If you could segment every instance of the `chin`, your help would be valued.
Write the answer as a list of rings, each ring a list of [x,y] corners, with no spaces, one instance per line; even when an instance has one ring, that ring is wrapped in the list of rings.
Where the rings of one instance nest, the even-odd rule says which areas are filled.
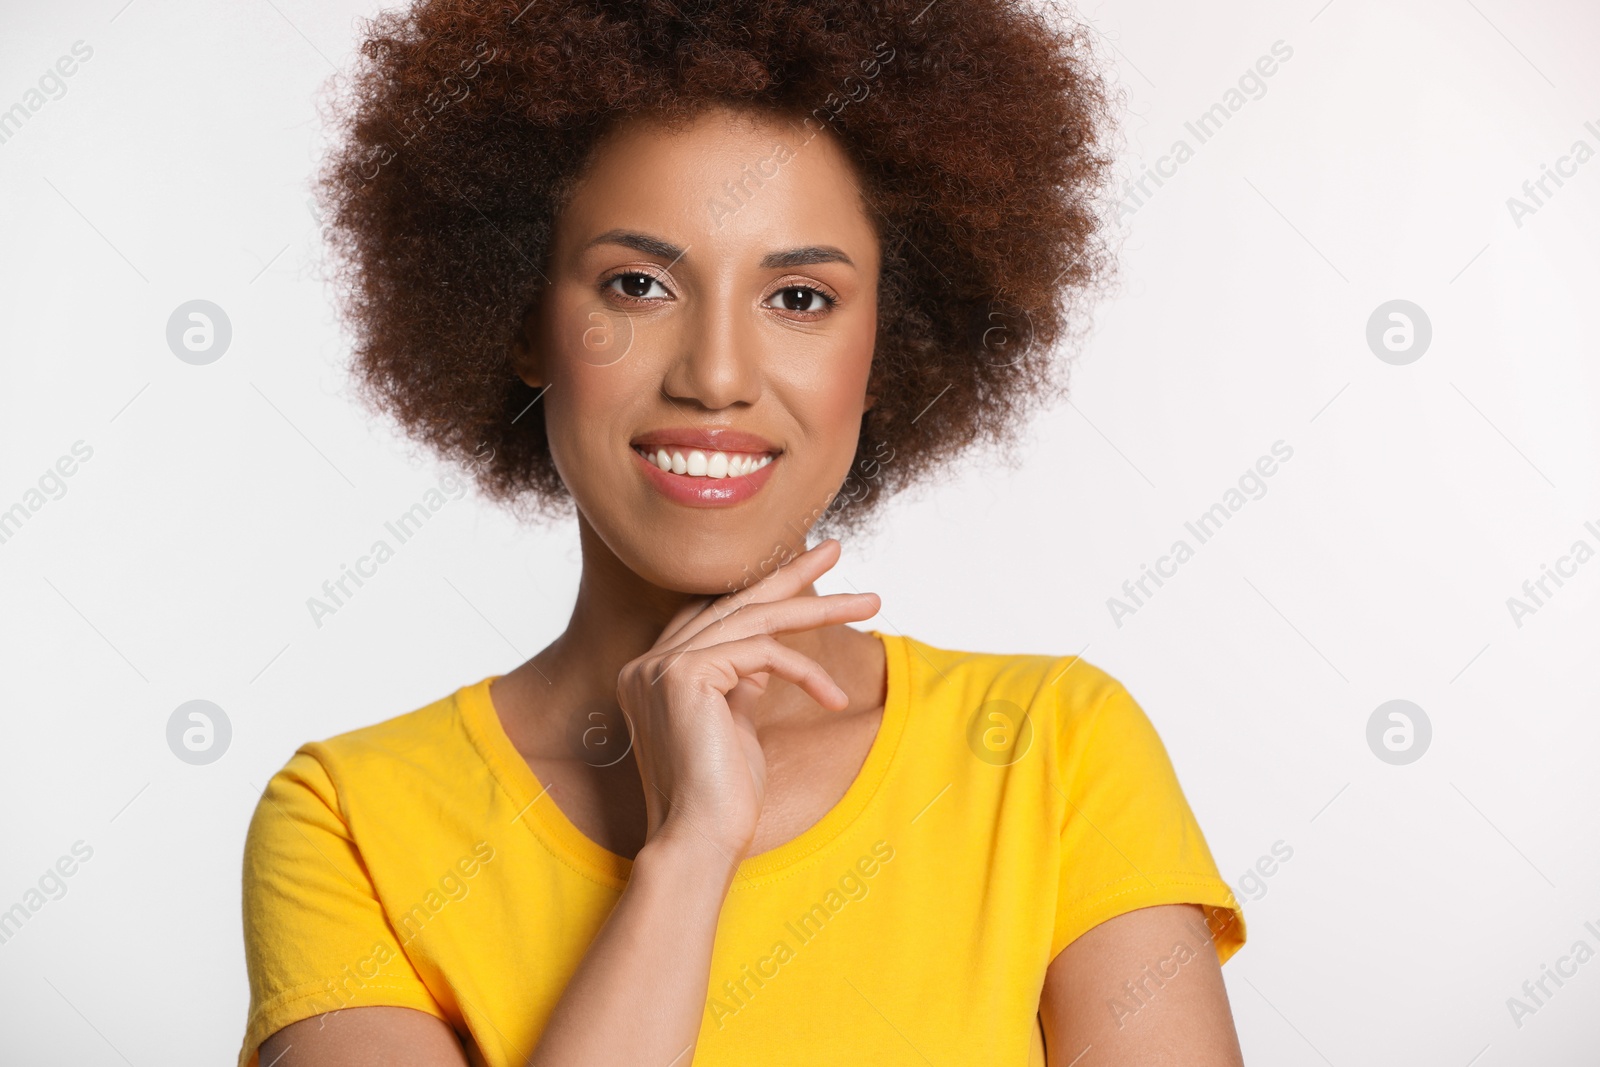
[[[753,585],[807,548],[802,531],[810,527],[795,520],[792,525],[761,523],[740,531],[736,522],[696,522],[692,515],[674,526],[636,524],[620,537],[603,537],[621,562],[641,578],[658,587],[694,595],[719,596]]]

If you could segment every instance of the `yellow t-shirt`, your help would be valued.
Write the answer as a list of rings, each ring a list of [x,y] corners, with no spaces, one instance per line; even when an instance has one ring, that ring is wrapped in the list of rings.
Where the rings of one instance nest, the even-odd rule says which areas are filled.
[[[1218,871],[1152,723],[1120,682],[1077,657],[961,652],[871,630],[887,646],[887,697],[880,728],[857,778],[837,806],[796,839],[742,862],[720,915],[695,1065],[923,1064],[935,1049],[943,1062],[1040,1066],[1046,1062],[1037,1011],[1047,965],[1074,938],[1112,916],[1155,904],[1203,904],[1219,959],[1226,961],[1246,940],[1242,910]],[[289,1023],[345,1007],[397,1004],[434,1014],[456,1029],[474,1066],[521,1067],[595,934],[627,881],[632,862],[587,839],[562,813],[509,740],[488,697],[493,675],[415,711],[300,748],[270,781],[249,827],[243,866],[244,933],[251,999],[239,1067],[256,1067],[259,1042]]]

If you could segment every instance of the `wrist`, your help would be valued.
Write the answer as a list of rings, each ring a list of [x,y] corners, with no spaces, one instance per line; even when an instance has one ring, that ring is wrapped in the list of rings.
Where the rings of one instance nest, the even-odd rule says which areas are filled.
[[[742,851],[708,839],[692,828],[669,821],[661,826],[647,841],[634,860],[633,879],[644,873],[649,880],[663,882],[690,892],[702,889],[725,895],[736,874]]]

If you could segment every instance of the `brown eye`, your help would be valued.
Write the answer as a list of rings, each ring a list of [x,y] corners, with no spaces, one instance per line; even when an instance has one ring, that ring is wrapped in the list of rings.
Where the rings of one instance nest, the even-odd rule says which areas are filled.
[[[607,280],[606,285],[622,295],[635,299],[659,299],[651,296],[651,287],[655,286],[661,290],[662,295],[669,295],[659,281],[651,275],[640,272],[624,272]]]
[[[781,301],[780,306],[785,310],[801,313],[818,312],[832,305],[833,301],[819,290],[805,286],[791,286],[780,290],[775,296]]]

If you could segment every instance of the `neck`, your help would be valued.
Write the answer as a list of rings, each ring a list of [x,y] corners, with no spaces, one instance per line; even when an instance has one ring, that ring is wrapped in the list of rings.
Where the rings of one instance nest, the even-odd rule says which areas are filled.
[[[540,706],[559,708],[593,707],[596,701],[614,701],[618,674],[627,663],[651,650],[674,615],[689,603],[707,599],[701,595],[665,588],[645,580],[623,563],[580,515],[579,527],[582,567],[577,597],[565,631],[513,673],[529,674],[529,696]],[[771,719],[782,718],[810,699],[784,680],[769,675],[767,690],[756,704],[751,716],[758,728]],[[824,647],[831,646],[831,626],[813,630],[773,635],[784,644],[821,662]],[[694,640],[699,647],[720,641],[715,623]],[[808,586],[797,595],[817,596],[815,585]]]

